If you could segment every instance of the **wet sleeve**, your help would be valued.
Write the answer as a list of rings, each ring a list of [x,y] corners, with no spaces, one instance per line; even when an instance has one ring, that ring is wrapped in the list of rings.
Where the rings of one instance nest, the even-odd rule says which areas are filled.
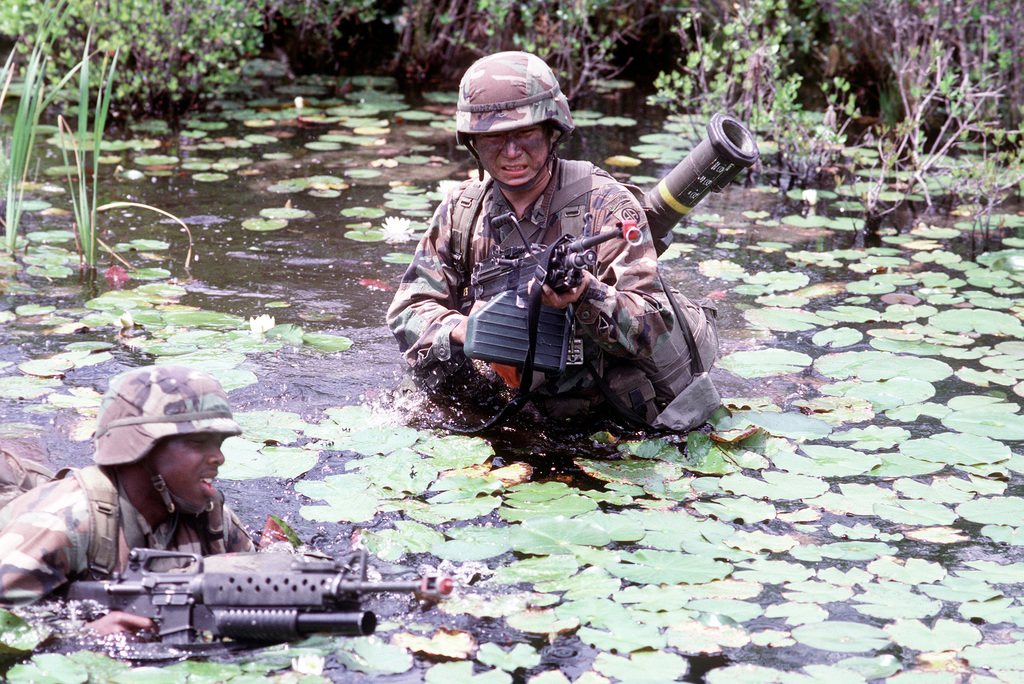
[[[459,309],[461,298],[459,290],[464,284],[452,256],[451,233],[453,194],[449,194],[434,213],[427,231],[421,239],[387,313],[387,324],[395,336],[408,363],[415,369],[424,373],[445,375],[459,367],[463,359],[461,348],[450,341],[450,332],[461,320]]]
[[[83,573],[88,565],[87,555],[89,522],[88,503],[83,497],[72,497],[68,487],[45,486],[29,492],[17,498],[5,509],[0,534],[0,606],[7,607],[31,604],[48,596]]]
[[[256,550],[255,545],[240,520],[231,508],[226,503],[224,506],[224,534],[225,548],[227,553],[244,552],[252,552]]]
[[[583,330],[606,352],[623,358],[639,359],[648,358],[667,337],[672,325],[671,313],[656,297],[662,290],[657,271],[657,257],[643,211],[635,197],[624,187],[612,184],[600,187],[592,193],[590,210],[594,217],[595,233],[620,229],[623,221],[634,220],[643,231],[643,243],[631,246],[624,240],[612,240],[598,245],[596,275],[598,281],[586,289],[575,306],[575,315]]]

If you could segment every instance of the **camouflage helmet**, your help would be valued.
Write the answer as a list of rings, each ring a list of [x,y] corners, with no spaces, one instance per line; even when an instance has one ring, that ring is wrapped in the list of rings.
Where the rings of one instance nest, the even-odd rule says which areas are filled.
[[[484,133],[499,133],[548,122],[561,132],[556,144],[570,134],[575,128],[567,101],[551,68],[540,57],[524,52],[501,52],[481,58],[466,71],[460,84],[456,118],[457,142],[472,149],[469,136]]]
[[[116,465],[136,462],[144,458],[156,442],[163,437],[196,433],[241,434],[241,429],[233,418],[226,394],[218,381],[208,373],[180,366],[158,365],[126,371],[112,378],[100,404],[95,439],[94,462],[100,465]]]

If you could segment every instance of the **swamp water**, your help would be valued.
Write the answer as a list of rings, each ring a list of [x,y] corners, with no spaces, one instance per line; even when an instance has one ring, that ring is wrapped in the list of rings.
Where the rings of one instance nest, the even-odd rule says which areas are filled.
[[[323,638],[220,657],[138,662],[43,644],[16,630],[2,639],[15,651],[5,676],[12,682],[185,681],[583,682],[1015,682],[1024,677],[1021,649],[1024,522],[1021,396],[1024,392],[1023,217],[1010,211],[997,217],[984,254],[962,219],[927,212],[867,240],[856,207],[857,183],[814,195],[736,184],[699,205],[662,261],[667,279],[686,294],[711,296],[720,308],[721,359],[713,375],[733,414],[709,434],[647,437],[613,424],[541,425],[527,412],[481,438],[434,429],[440,415],[473,423],[501,405],[448,414],[420,397],[397,395],[403,366],[383,316],[420,232],[448,182],[463,178],[472,165],[453,140],[454,93],[429,94],[415,107],[384,79],[308,80],[267,88],[267,74],[256,75],[218,110],[183,122],[180,134],[149,123],[104,146],[100,201],[148,204],[182,218],[192,237],[165,216],[133,205],[101,212],[102,238],[135,269],[123,283],[107,261],[93,277],[79,273],[57,138],[39,144],[40,169],[17,258],[0,262],[0,413],[6,447],[46,453],[51,465],[85,465],[98,400],[111,374],[140,364],[175,363],[203,368],[223,381],[246,435],[227,441],[221,488],[244,522],[258,534],[269,512],[283,518],[305,543],[338,557],[363,544],[387,578],[437,566],[453,575],[459,589],[440,606],[423,606],[402,595],[367,599],[383,623],[374,637]],[[627,92],[609,92],[574,114],[580,127],[567,157],[590,159],[647,188],[695,146],[703,122],[666,121]]]

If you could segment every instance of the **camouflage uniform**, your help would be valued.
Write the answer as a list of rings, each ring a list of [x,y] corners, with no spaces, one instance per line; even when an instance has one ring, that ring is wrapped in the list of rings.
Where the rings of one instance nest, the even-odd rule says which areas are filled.
[[[474,264],[487,258],[496,240],[483,229],[484,216],[497,216],[511,210],[503,195],[492,187],[484,194],[481,215],[474,227],[468,253],[461,264],[453,260],[451,240],[454,208],[471,181],[467,181],[451,191],[435,212],[388,311],[387,320],[412,368],[435,380],[457,371],[466,361],[460,349],[453,348],[448,335],[460,319],[453,314],[468,310],[472,303],[464,293]],[[584,333],[584,355],[596,363],[646,359],[663,340],[672,326],[672,313],[657,297],[662,291],[657,276],[657,256],[648,236],[641,245],[633,246],[622,240],[607,241],[597,247],[596,283],[590,284],[574,307],[576,328]],[[593,233],[619,229],[620,222],[631,219],[646,227],[643,211],[632,193],[623,186],[609,183],[591,192],[587,209],[593,216]],[[549,245],[564,233],[560,215],[548,216],[548,206],[559,183],[553,181],[522,222],[547,227],[532,241]],[[598,394],[586,368],[575,365],[543,392],[591,400]],[[503,246],[509,246],[509,236],[498,235]]]
[[[118,481],[116,466],[142,461],[159,438],[196,433],[239,434],[224,392],[217,381],[206,373],[176,366],[154,366],[125,372],[111,380],[109,390],[103,397],[98,418],[93,467],[87,479],[80,473],[39,486],[17,497],[0,512],[0,605],[29,604],[49,595],[69,582],[125,569],[129,548],[142,547],[179,551],[204,555],[255,550],[237,517],[219,496],[209,501],[204,509],[190,513],[175,505],[165,487],[162,495],[170,516],[153,530],[131,503]],[[84,490],[82,483],[97,479],[116,504],[116,533],[112,533],[110,543],[116,546],[100,560],[92,547],[109,516],[97,522],[96,493]],[[160,475],[153,473],[155,487]]]
[[[32,490],[18,497],[0,512],[0,606],[24,605],[42,599],[70,582],[81,579],[97,579],[90,570],[88,552],[92,527],[89,498],[74,477],[67,477]],[[135,547],[173,550],[209,556],[209,543],[205,543],[207,523],[205,517],[177,513],[153,530],[122,494],[119,498],[119,515],[116,572],[126,568],[129,549]],[[223,505],[224,552],[254,551],[254,545],[230,507]],[[132,528],[132,536],[142,535],[129,544],[126,528]],[[124,522],[130,516],[134,525],[125,526]]]
[[[574,129],[571,113],[552,70],[539,58],[524,52],[505,52],[483,58],[468,69],[461,82],[456,118],[457,139],[477,158],[484,181],[466,181],[448,193],[436,211],[388,311],[387,321],[410,365],[429,388],[436,388],[468,363],[462,349],[451,343],[450,334],[472,308],[468,287],[473,266],[489,258],[496,242],[503,249],[523,245],[515,233],[493,235],[491,220],[512,210],[502,191],[527,191],[541,176],[512,188],[484,175],[476,140],[479,134],[495,135],[542,124],[555,132],[547,158],[553,177],[541,195],[520,219],[528,243],[550,245],[564,234],[580,236],[584,225],[581,216],[591,215],[590,235],[619,230],[623,222],[634,221],[643,231],[644,240],[636,246],[619,239],[598,244],[595,278],[572,306],[574,325],[583,342],[583,354],[612,394],[639,418],[651,422],[691,379],[690,349],[696,349],[705,369],[713,363],[718,337],[708,320],[708,311],[678,296],[697,345],[686,344],[658,274],[657,253],[649,233],[645,212],[633,190],[613,181],[607,173],[582,162],[559,162],[553,151]],[[587,365],[571,365],[559,377],[547,379],[534,396],[533,402],[550,415],[569,416],[587,411],[603,397]],[[468,247],[458,235],[470,235]],[[478,212],[465,210],[469,206],[480,207]]]

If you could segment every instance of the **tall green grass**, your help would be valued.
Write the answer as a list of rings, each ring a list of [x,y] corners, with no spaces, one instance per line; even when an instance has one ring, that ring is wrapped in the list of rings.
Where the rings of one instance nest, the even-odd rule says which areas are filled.
[[[3,190],[6,206],[2,220],[5,233],[4,249],[11,254],[15,251],[18,231],[24,207],[24,187],[28,177],[41,114],[81,65],[76,66],[56,84],[47,96],[46,78],[47,54],[55,36],[54,30],[60,23],[67,10],[65,3],[60,2],[39,30],[23,71],[22,90],[10,133],[10,147],[7,157],[7,175]],[[0,106],[2,110],[18,68],[13,50],[1,72]]]
[[[90,40],[87,36],[84,53],[79,70],[79,89],[77,123],[77,131],[73,132],[63,115],[59,117],[59,126],[62,152],[66,166],[70,167],[68,156],[68,146],[73,150],[75,177],[68,173],[69,188],[76,222],[76,238],[83,262],[89,269],[97,266],[99,241],[96,213],[99,177],[99,160],[103,134],[110,104],[119,51],[104,56],[100,69],[95,103],[90,108],[90,66],[93,55],[89,54]],[[91,188],[86,156],[91,151]],[[90,114],[93,120],[93,130],[89,131]]]

